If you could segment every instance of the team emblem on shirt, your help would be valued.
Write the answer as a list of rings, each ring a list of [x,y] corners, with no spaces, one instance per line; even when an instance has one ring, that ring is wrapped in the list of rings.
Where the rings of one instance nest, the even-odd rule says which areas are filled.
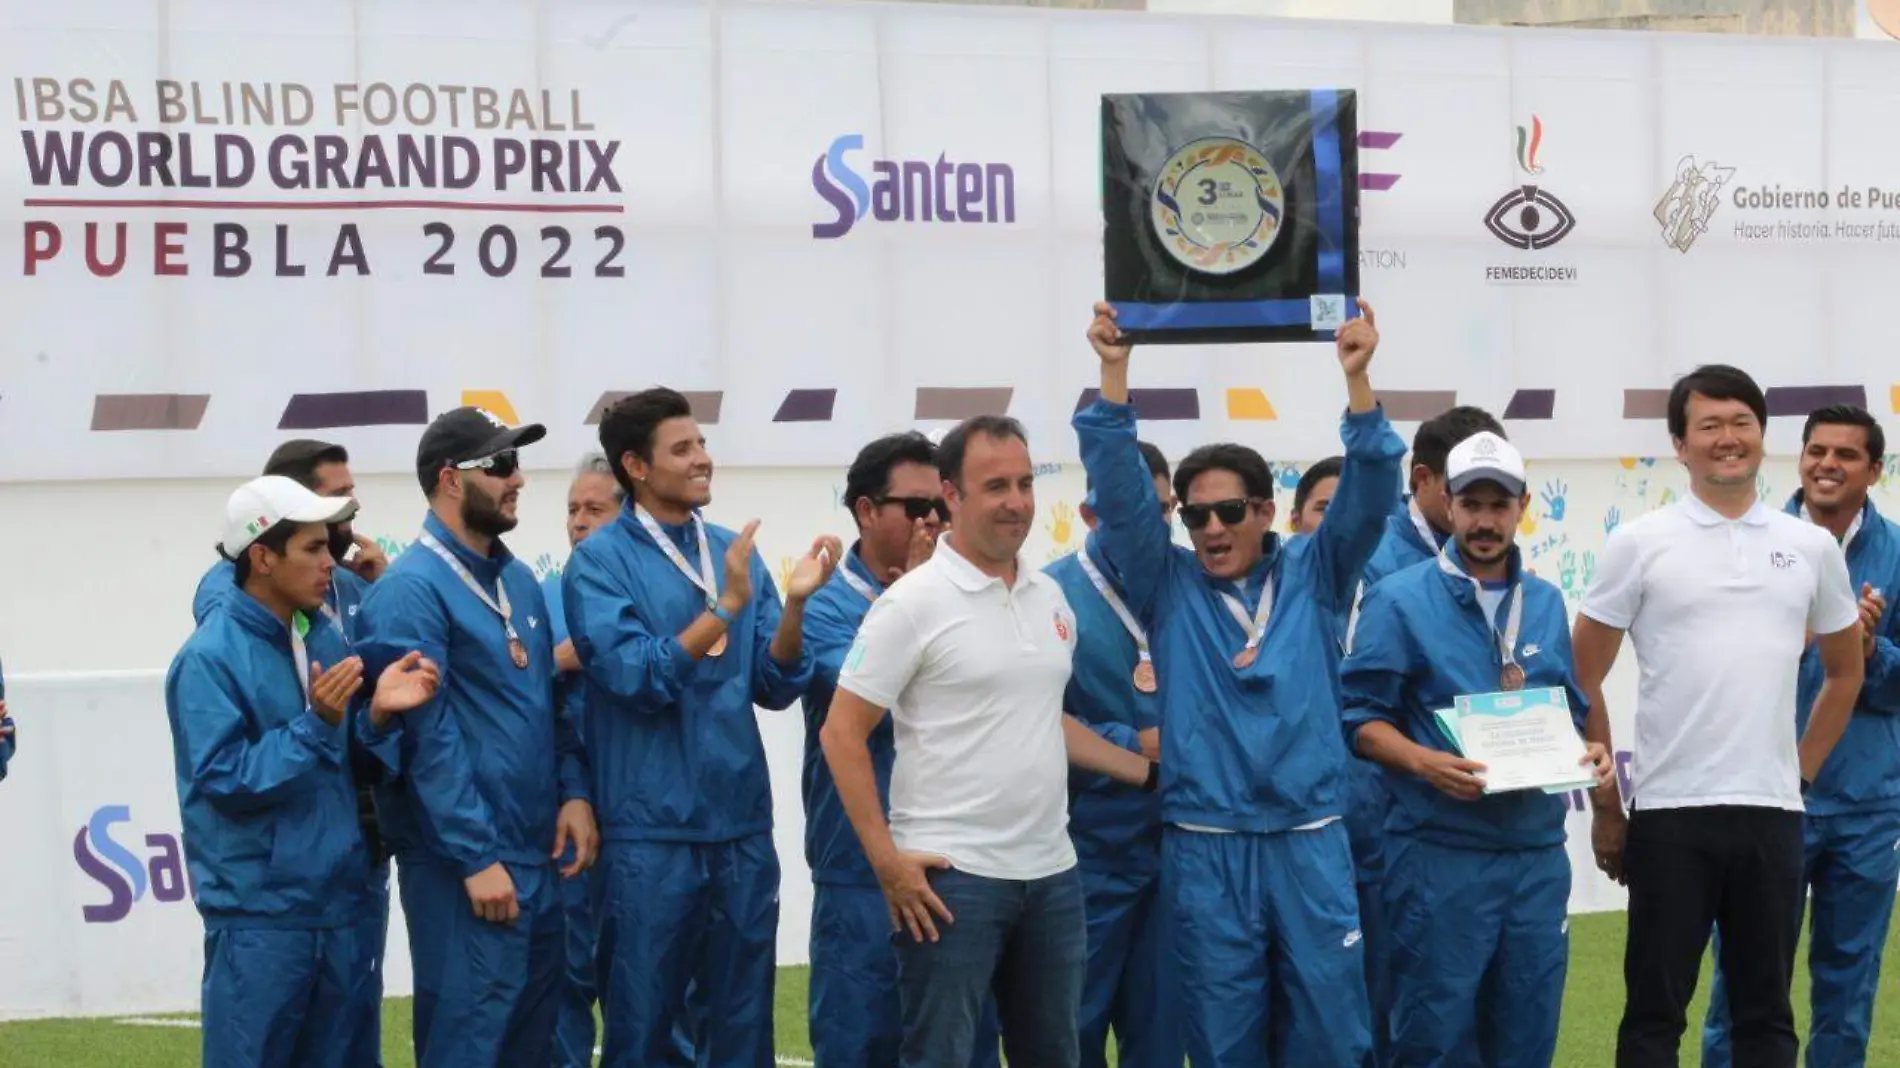
[[[1770,564],[1777,569],[1787,569],[1793,567],[1796,561],[1795,554],[1776,551],[1770,554]]]
[[[1054,613],[1054,621],[1055,631],[1060,641],[1067,642],[1070,638],[1070,630],[1067,622],[1059,611]]]

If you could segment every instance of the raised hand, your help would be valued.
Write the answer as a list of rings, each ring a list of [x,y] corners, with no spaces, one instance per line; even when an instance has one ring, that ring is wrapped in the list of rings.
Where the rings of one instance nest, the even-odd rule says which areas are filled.
[[[389,560],[382,548],[373,540],[362,534],[353,534],[353,541],[357,550],[345,567],[367,582],[373,583],[379,579],[388,566]]]
[[[786,584],[785,596],[789,600],[803,600],[808,598],[826,583],[841,560],[843,549],[839,538],[829,535],[821,535],[813,543],[808,553],[797,561]]]
[[[349,657],[327,670],[319,663],[312,663],[310,669],[311,681],[309,696],[311,709],[326,723],[334,727],[343,721],[350,700],[362,685],[363,664],[359,657]]]
[[[1094,305],[1094,318],[1087,332],[1088,339],[1101,361],[1106,364],[1124,363],[1128,360],[1132,350],[1132,344],[1123,339],[1120,329],[1115,323],[1116,313],[1112,306],[1103,300]]]
[[[391,716],[419,708],[433,698],[439,685],[439,670],[436,664],[414,650],[389,665],[378,678],[370,709],[372,722],[380,728]]]
[[[914,570],[930,559],[936,545],[936,538],[932,536],[928,520],[921,519],[913,521],[904,573]],[[894,573],[886,577],[886,584],[900,577],[901,573]]]
[[[1379,342],[1374,311],[1367,301],[1360,299],[1356,302],[1362,315],[1349,321],[1336,332],[1336,350],[1343,371],[1348,378],[1365,374]]]
[[[726,583],[719,599],[720,604],[729,612],[737,614],[750,602],[752,595],[751,560],[755,535],[760,521],[755,519],[748,523],[727,549],[724,562]]]

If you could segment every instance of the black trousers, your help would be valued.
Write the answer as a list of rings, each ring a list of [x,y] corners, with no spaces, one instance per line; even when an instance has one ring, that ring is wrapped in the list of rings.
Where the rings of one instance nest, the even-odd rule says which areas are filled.
[[[1636,811],[1631,817],[1624,859],[1630,902],[1625,964],[1626,1006],[1618,1037],[1616,1068],[1678,1068],[1679,1045],[1712,927],[1721,933],[1720,965],[1727,980],[1733,1023],[1734,1068],[1796,1068],[1797,1046],[1790,992],[1797,943],[1802,889],[1803,814],[1758,807],[1720,806]]]

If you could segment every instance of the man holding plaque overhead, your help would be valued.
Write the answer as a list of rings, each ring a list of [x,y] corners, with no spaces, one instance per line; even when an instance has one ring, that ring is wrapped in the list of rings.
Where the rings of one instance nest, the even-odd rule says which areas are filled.
[[[585,734],[593,765],[603,839],[602,864],[595,883],[600,995],[605,1030],[603,1064],[615,1068],[648,1068],[682,1063],[674,1032],[684,1019],[701,1063],[768,1068],[773,1064],[773,1000],[780,872],[772,834],[771,792],[754,706],[786,709],[809,683],[813,666],[801,634],[806,604],[843,556],[838,538],[821,536],[793,569],[782,606],[764,561],[752,546],[757,520],[738,532],[707,524],[699,511],[711,502],[712,461],[686,396],[660,386],[626,397],[607,411],[600,424],[600,443],[628,500],[617,520],[576,545],[563,580],[569,631],[587,681]],[[688,987],[696,988],[689,1018]]]
[[[1167,958],[1161,937],[1165,921],[1160,898],[1161,807],[1158,795],[1074,768],[1070,774],[1070,830],[1083,883],[1088,924],[1088,964],[1078,1025],[1084,1068],[1103,1067],[1108,1033],[1114,1030],[1119,1064],[1131,1068],[1179,1068],[1181,1060],[1172,1002],[1164,997]],[[1092,486],[1079,511],[1090,532],[1080,550],[1056,561],[1044,569],[1061,587],[1077,617],[1077,644],[1064,707],[1099,735],[1126,749],[1159,760],[1160,686],[1145,631],[1098,561],[1096,499]],[[1163,517],[1171,520],[1175,504],[1165,455],[1150,442],[1138,442],[1144,469],[1153,483]]]
[[[1232,444],[1204,446],[1183,459],[1173,481],[1194,550],[1175,547],[1139,453],[1126,373],[1131,347],[1118,331],[1113,308],[1102,302],[1088,335],[1101,361],[1101,397],[1074,417],[1084,463],[1097,495],[1099,563],[1146,631],[1160,685],[1169,759],[1163,766],[1163,879],[1169,888],[1173,954],[1179,965],[1182,1042],[1196,1068],[1230,1065],[1359,1068],[1371,1050],[1363,951],[1341,785],[1346,754],[1337,719],[1338,620],[1350,606],[1362,570],[1397,499],[1403,445],[1377,404],[1366,370],[1378,341],[1369,308],[1340,329],[1335,343],[1350,402],[1342,423],[1345,461],[1335,497],[1315,535],[1283,541],[1271,533],[1273,480],[1266,462],[1250,448]]]
[[[1491,1068],[1547,1066],[1554,1054],[1567,961],[1566,913],[1572,874],[1564,845],[1566,802],[1541,787],[1492,791],[1484,765],[1461,754],[1461,742],[1451,734],[1460,697],[1500,693],[1568,708],[1560,726],[1592,769],[1562,768],[1570,781],[1542,783],[1555,789],[1589,778],[1598,786],[1614,773],[1606,746],[1579,741],[1587,708],[1573,677],[1567,615],[1560,589],[1525,571],[1513,537],[1528,499],[1522,458],[1511,444],[1485,431],[1453,448],[1447,467],[1452,539],[1432,560],[1407,567],[1372,587],[1363,600],[1341,669],[1343,722],[1350,749],[1392,771],[1384,910],[1391,920],[1391,1011],[1374,1025],[1386,1027],[1388,1068],[1439,1065],[1456,1050],[1465,1062]]]

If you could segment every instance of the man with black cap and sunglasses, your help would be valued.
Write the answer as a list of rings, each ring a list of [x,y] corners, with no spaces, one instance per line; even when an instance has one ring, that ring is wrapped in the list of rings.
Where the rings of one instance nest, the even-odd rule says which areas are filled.
[[[1397,499],[1403,446],[1378,405],[1366,371],[1378,341],[1370,308],[1361,300],[1358,314],[1337,331],[1336,347],[1349,398],[1342,424],[1345,460],[1334,500],[1316,533],[1283,541],[1271,533],[1273,477],[1256,451],[1233,443],[1203,446],[1182,459],[1173,483],[1194,549],[1175,547],[1139,450],[1128,388],[1129,346],[1116,326],[1114,308],[1100,302],[1087,335],[1101,362],[1101,398],[1074,416],[1084,464],[1098,497],[1100,565],[1147,632],[1170,742],[1161,774],[1164,884],[1175,888],[1170,936],[1179,970],[1182,1042],[1196,1068],[1247,1065],[1360,1068],[1370,1052],[1370,1020],[1353,865],[1342,817],[1345,752],[1337,711],[1338,626]]]
[[[878,1068],[897,1068],[902,1040],[896,954],[889,941],[890,909],[840,800],[819,739],[844,661],[866,614],[888,585],[930,558],[949,516],[931,440],[917,431],[882,436],[862,448],[847,472],[843,503],[856,522],[859,537],[826,584],[813,595],[806,611],[805,632],[815,671],[801,701],[807,725],[801,788],[806,816],[806,854],[815,885],[810,948],[809,1023],[814,1056],[822,1063]],[[895,756],[892,726],[887,720],[873,734],[869,744],[881,803],[888,812],[891,773]],[[979,1029],[973,1068],[1000,1063],[993,1004]]]
[[[711,502],[713,463],[686,396],[657,386],[621,399],[600,420],[600,443],[629,499],[618,519],[576,546],[563,579],[569,631],[587,679],[586,728],[604,839],[601,868],[594,874],[605,1066],[651,1068],[680,1062],[676,1031],[684,1023],[701,1063],[768,1068],[774,1063],[773,1006],[779,887],[769,776],[754,708],[787,709],[811,681],[811,659],[803,638],[804,608],[844,555],[837,537],[819,537],[788,575],[783,605],[754,542],[756,519],[738,533],[706,522],[700,510]]]
[[[416,471],[431,508],[418,540],[393,563],[362,604],[363,650],[371,665],[407,649],[418,649],[441,667],[442,692],[409,716],[403,738],[404,778],[378,795],[384,830],[397,858],[415,976],[415,1053],[421,1068],[483,1068],[553,1064],[555,1027],[564,972],[564,926],[556,878],[572,877],[592,863],[598,842],[578,737],[557,703],[554,641],[543,594],[531,570],[499,540],[516,526],[517,497],[524,483],[517,450],[544,437],[541,425],[511,428],[486,411],[465,406],[442,414],[424,431]],[[574,861],[556,868],[571,842]]]

